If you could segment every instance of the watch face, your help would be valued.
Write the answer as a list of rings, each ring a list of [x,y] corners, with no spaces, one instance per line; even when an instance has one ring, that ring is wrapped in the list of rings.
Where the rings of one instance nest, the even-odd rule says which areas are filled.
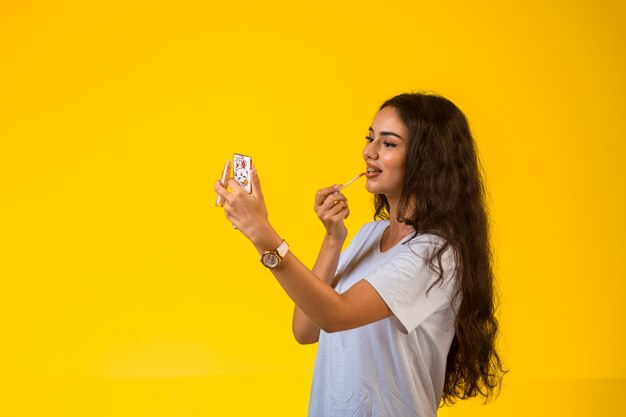
[[[279,264],[279,260],[278,256],[274,253],[267,253],[263,255],[263,263],[266,267],[270,268],[274,268],[275,267]]]

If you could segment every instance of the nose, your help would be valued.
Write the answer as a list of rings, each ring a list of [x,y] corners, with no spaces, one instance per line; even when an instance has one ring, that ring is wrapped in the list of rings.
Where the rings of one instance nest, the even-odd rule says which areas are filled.
[[[372,159],[376,159],[377,155],[377,151],[376,146],[373,141],[367,143],[363,151],[363,156],[364,160]]]

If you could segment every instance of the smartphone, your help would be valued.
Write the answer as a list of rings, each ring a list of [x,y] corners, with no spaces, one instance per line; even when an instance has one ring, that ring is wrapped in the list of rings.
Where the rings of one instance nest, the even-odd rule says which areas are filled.
[[[251,193],[250,172],[251,174],[252,157],[244,155],[235,153],[233,157],[233,177],[237,183],[243,187],[249,193]]]

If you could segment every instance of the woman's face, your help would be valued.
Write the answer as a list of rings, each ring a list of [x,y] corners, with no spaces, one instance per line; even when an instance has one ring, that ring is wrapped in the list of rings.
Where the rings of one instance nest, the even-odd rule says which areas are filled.
[[[367,179],[366,188],[370,193],[386,195],[390,202],[399,198],[402,192],[406,154],[408,143],[408,130],[396,113],[394,108],[389,106],[380,110],[376,115],[369,130],[367,138],[367,143],[363,152],[363,157],[366,163],[367,169],[366,175]]]

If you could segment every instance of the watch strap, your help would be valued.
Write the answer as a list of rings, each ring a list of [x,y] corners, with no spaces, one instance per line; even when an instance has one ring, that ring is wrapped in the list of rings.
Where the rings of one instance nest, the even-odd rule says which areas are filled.
[[[289,247],[286,241],[284,239],[281,244],[276,250],[276,251],[281,258],[284,258],[287,253],[289,249]]]

